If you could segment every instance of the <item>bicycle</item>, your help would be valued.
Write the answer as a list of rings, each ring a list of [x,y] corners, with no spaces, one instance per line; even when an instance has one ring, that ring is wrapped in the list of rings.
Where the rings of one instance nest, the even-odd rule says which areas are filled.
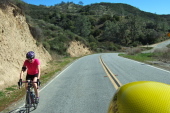
[[[28,81],[22,81],[22,83],[28,83],[28,86],[26,94],[26,99],[25,103],[26,113],[29,113],[32,106],[33,107],[34,107],[33,111],[34,110],[37,108],[38,104],[37,102],[36,104],[36,99],[33,89],[33,83],[37,83],[38,82],[34,82],[30,80],[26,80]],[[21,85],[19,85],[19,89],[20,89]]]

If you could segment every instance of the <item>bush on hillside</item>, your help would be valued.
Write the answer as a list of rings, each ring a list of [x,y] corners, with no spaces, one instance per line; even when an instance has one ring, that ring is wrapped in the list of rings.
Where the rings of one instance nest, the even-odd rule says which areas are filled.
[[[42,42],[43,40],[42,32],[41,28],[38,27],[40,26],[34,26],[36,27],[32,26],[29,26],[30,31],[32,35],[37,41]]]
[[[139,53],[141,53],[141,48],[135,47],[136,48],[131,47],[127,49],[127,54],[130,55],[135,55]]]

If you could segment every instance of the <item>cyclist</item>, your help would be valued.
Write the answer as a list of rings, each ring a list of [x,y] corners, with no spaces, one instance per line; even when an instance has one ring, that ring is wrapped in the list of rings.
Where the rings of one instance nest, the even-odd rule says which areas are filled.
[[[33,80],[31,81],[36,82],[38,83],[33,83],[33,85],[36,97],[36,103],[40,102],[39,101],[39,97],[38,86],[40,83],[40,79],[39,81],[40,77],[40,61],[37,59],[35,59],[35,53],[33,51],[29,51],[26,55],[26,59],[27,58],[24,62],[20,75],[19,85],[20,84],[22,84],[22,80],[23,74],[26,70],[27,71],[26,80]],[[25,85],[26,89],[27,89],[28,84]]]

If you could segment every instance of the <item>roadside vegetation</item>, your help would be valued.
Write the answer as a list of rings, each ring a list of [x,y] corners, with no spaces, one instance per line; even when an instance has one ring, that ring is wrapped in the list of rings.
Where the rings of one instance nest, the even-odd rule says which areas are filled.
[[[166,46],[169,48],[165,49],[158,49],[151,53],[142,53],[143,48],[138,48],[140,47],[128,49],[126,53],[124,54],[119,54],[119,56],[125,57],[131,59],[142,62],[157,66],[162,68],[170,70],[170,69],[169,65],[168,67],[164,67],[164,65],[161,65],[160,67],[159,63],[161,62],[161,64],[170,64],[170,45]],[[153,63],[156,62],[158,63]]]
[[[25,85],[23,83],[23,87],[20,89],[18,89],[18,86],[16,82],[16,85],[14,85],[3,90],[0,90],[0,112],[4,110],[6,108],[10,106],[8,105],[11,105],[21,99],[24,98],[25,93],[26,93],[25,89]],[[50,62],[49,61],[48,68],[42,71],[41,80],[41,84],[42,88],[45,84],[47,84],[49,80],[50,80],[56,76],[57,76],[57,72],[58,73],[65,67],[70,63],[77,59],[77,57],[73,58],[67,57],[63,57],[65,58],[61,58],[57,60],[52,60],[54,61]],[[8,110],[7,108],[6,111]]]
[[[152,56],[154,56],[154,53],[139,53],[134,55],[124,54],[119,54],[119,56],[121,56],[131,59],[142,62],[150,61],[154,61],[156,59]]]

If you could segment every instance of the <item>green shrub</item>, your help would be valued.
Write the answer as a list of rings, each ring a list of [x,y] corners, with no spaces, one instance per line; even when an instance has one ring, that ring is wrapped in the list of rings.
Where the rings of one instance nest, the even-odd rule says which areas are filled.
[[[2,91],[0,91],[0,98],[3,98],[5,95],[6,94]]]
[[[29,26],[30,30],[31,33],[33,37],[37,40],[41,42],[43,41],[42,32],[41,28],[40,28],[37,26],[33,27],[35,26]]]
[[[49,43],[47,42],[43,42],[44,47],[48,50],[46,51],[50,51],[50,47],[51,47]]]
[[[5,89],[8,91],[14,91],[16,89],[12,87],[9,87]]]

